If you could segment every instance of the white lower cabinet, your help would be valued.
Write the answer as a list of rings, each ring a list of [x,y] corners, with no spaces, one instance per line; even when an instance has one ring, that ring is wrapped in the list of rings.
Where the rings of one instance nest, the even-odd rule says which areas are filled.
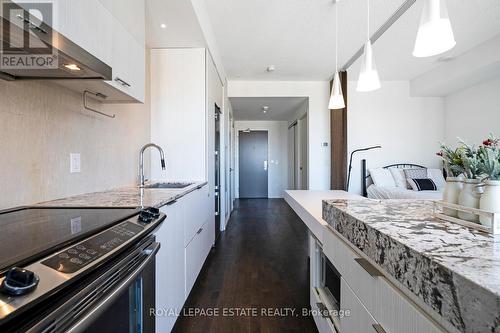
[[[374,333],[378,332],[376,329],[378,323],[371,315],[347,284],[343,277],[341,280],[341,309],[345,310],[349,310],[349,316],[343,316],[340,320],[341,332],[346,333],[374,332]]]
[[[210,250],[213,244],[215,231],[213,223],[207,222],[199,228],[195,236],[185,249],[185,273],[186,277],[185,282],[185,296],[188,297],[191,290]]]
[[[177,318],[177,314],[181,311],[185,300],[184,287],[185,280],[184,267],[185,263],[184,258],[184,251],[183,238],[178,236],[183,234],[184,225],[182,219],[183,207],[183,202],[176,202],[159,209],[168,216],[159,229],[156,234],[157,242],[160,242],[161,246],[156,258],[156,328],[157,332],[170,332]]]
[[[365,259],[360,261],[361,257],[343,240],[328,228],[325,228],[323,238],[323,252],[340,273],[342,277],[341,302],[354,302],[353,297],[357,298],[366,311],[386,332],[424,333],[436,333],[444,331],[427,316],[421,308],[416,306],[413,302],[384,277],[380,270],[372,263]],[[361,320],[358,324],[355,315],[352,324],[346,324],[349,328],[353,325],[364,325]],[[366,332],[363,330],[345,330],[342,323],[342,332]],[[347,309],[343,303],[342,308]],[[372,328],[370,331],[376,332]]]
[[[168,216],[156,233],[156,240],[162,245],[156,258],[156,332],[166,333],[171,331],[190,291],[209,253],[214,241],[214,218],[208,209],[210,201],[208,194],[208,185],[204,186],[159,209]],[[199,222],[194,225],[199,225],[198,229],[194,231],[190,241],[186,246],[184,241],[185,237],[185,230],[193,225],[193,219]]]

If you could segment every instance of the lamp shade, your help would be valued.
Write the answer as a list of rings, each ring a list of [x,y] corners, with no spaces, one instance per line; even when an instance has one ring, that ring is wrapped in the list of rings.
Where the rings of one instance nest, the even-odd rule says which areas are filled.
[[[373,55],[372,45],[370,40],[367,40],[364,47],[364,54],[362,59],[361,68],[359,76],[356,90],[360,92],[366,92],[376,90],[380,88],[381,86]]]
[[[345,108],[345,104],[341,85],[340,77],[338,72],[336,72],[334,76],[334,78],[330,97],[329,104],[329,109],[341,109]]]
[[[416,57],[428,57],[440,54],[453,48],[456,44],[450,20],[448,14],[445,0],[424,0],[424,5],[414,47],[413,54]]]

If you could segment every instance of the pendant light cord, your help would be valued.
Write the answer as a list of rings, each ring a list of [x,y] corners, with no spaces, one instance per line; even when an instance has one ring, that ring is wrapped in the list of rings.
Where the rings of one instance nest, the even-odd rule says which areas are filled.
[[[335,56],[336,64],[335,70],[336,68],[336,74],[338,71],[338,2],[336,2],[335,5],[335,43],[336,41],[335,48],[336,52]]]
[[[370,2],[371,1],[367,0],[367,40],[371,39],[370,38],[370,31],[369,33],[370,29]]]

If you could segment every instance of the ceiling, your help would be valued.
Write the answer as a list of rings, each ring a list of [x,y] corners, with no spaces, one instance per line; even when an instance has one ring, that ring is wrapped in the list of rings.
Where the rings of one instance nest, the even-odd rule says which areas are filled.
[[[304,110],[307,107],[308,97],[231,97],[230,99],[233,110],[234,119],[237,120],[257,121],[261,120],[276,121],[290,121],[300,110]],[[269,108],[268,112],[264,114],[262,111],[262,106],[268,106]]]
[[[224,66],[230,80],[322,80],[329,79],[335,70],[335,49],[334,0],[206,0],[206,5]],[[411,55],[423,1],[418,2],[378,40],[374,47],[377,66],[382,80],[409,80],[439,65],[437,58],[416,59]],[[447,1],[449,12],[458,45],[448,54],[454,57],[500,33],[500,0],[481,0],[479,1]],[[339,67],[347,61],[362,45],[366,38],[366,0],[343,0],[338,4],[339,16]],[[404,1],[400,0],[372,0],[370,26],[372,32],[381,26]],[[357,61],[349,70],[356,79],[359,65]],[[274,65],[277,71],[270,73],[265,71],[268,65]]]
[[[192,5],[191,1],[181,0],[146,0],[146,44],[148,48],[157,48],[206,47],[205,39]],[[165,24],[166,28],[162,28],[161,24]]]

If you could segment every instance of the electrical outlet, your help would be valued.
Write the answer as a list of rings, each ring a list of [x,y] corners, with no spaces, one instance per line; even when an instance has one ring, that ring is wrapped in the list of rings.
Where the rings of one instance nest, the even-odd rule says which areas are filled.
[[[70,153],[70,173],[80,173],[81,171],[81,157],[79,153]]]

